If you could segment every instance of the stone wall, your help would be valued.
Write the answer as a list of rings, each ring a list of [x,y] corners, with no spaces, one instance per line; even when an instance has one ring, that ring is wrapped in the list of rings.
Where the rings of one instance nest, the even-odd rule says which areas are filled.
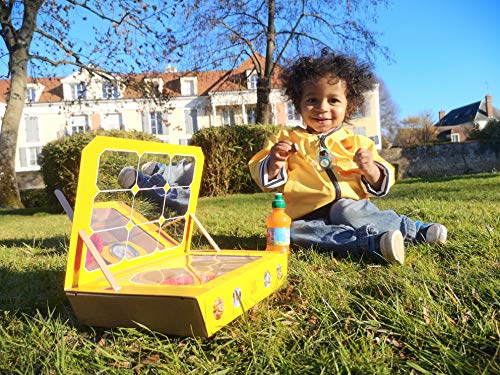
[[[385,149],[380,151],[381,156],[395,166],[397,171],[397,178],[418,177],[426,177],[469,174],[497,171],[500,171],[500,142],[496,141],[488,142],[469,142],[440,144],[407,148],[399,148]]]

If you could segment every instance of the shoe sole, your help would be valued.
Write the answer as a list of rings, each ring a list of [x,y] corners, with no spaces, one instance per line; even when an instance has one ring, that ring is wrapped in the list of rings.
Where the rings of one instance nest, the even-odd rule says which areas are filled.
[[[154,168],[156,163],[152,161],[145,163],[141,168],[141,170],[144,174],[151,175],[153,174]]]
[[[439,225],[431,225],[427,231],[426,236],[426,242],[429,243],[434,243],[445,244],[447,241],[447,229],[445,226]]]
[[[387,261],[392,263],[396,262],[402,265],[404,263],[405,255],[404,244],[404,240],[402,235],[400,231],[393,231],[388,233],[387,233],[381,238],[380,247],[383,256]]]

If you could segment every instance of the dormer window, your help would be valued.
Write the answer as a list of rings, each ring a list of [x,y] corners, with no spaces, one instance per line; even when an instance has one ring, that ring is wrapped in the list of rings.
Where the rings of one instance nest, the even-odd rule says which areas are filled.
[[[195,77],[189,77],[185,78],[181,78],[181,95],[186,96],[193,96],[197,95],[197,78]]]
[[[144,81],[146,85],[146,89],[147,91],[150,96],[159,97],[163,91],[163,79],[159,78],[145,78]]]
[[[36,101],[36,91],[35,87],[28,87],[27,89],[26,102],[28,103],[32,103]]]
[[[71,99],[73,100],[86,99],[86,85],[83,83],[79,83],[77,84],[72,84],[70,85],[71,95]]]
[[[249,78],[249,89],[257,89],[258,79],[258,75],[256,74],[251,74]]]
[[[105,99],[114,99],[118,98],[118,90],[117,85],[109,82],[104,82],[102,85],[102,98]]]

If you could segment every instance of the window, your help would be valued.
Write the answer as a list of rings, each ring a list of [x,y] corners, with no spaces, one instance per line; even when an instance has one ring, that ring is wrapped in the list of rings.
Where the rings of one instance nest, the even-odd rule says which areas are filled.
[[[108,82],[106,82],[102,84],[102,95],[103,99],[114,99],[118,98],[118,89],[116,85],[112,83]]]
[[[70,85],[71,91],[71,99],[74,100],[82,99],[86,99],[86,86],[84,83],[80,83],[78,84],[74,84]]]
[[[380,140],[379,136],[375,135],[377,136],[372,136],[368,137],[376,144],[374,145],[378,145],[380,144]]]
[[[36,98],[36,91],[34,87],[28,87],[27,90],[26,102],[28,103],[32,103],[35,102]]]
[[[192,134],[198,131],[197,114],[197,109],[188,109],[184,111],[186,133],[188,134]]]
[[[25,130],[26,142],[29,143],[33,143],[40,142],[38,119],[39,118],[32,116],[30,116],[25,118]]]
[[[162,92],[163,88],[163,80],[160,78],[146,78],[145,77],[144,82],[146,85],[146,90],[149,95],[153,97],[159,97]]]
[[[38,166],[38,162],[40,158],[42,147],[21,147],[20,149],[19,147],[20,166],[24,168],[32,167],[36,167]]]
[[[254,108],[248,108],[247,111],[247,123],[250,124],[255,124],[256,118],[256,112]]]
[[[103,119],[102,128],[105,130],[119,130],[123,128],[122,119],[122,115],[119,113],[112,113],[108,114],[105,114]]]
[[[222,124],[225,125],[235,125],[235,115],[234,110],[230,109],[225,109],[224,111],[223,109]]]
[[[460,134],[456,133],[452,134],[451,135],[451,142],[460,142]]]
[[[69,123],[69,129],[70,135],[76,133],[80,132],[81,133],[89,131],[88,118],[86,115],[80,115],[78,116],[74,116],[70,119]]]
[[[287,119],[290,121],[295,121],[300,120],[300,116],[292,103],[287,103]]]
[[[251,74],[249,78],[249,89],[257,89],[258,79],[258,75],[255,74]]]
[[[157,135],[161,135],[164,134],[163,131],[163,125],[162,114],[159,112],[150,112],[150,124],[151,134]]]

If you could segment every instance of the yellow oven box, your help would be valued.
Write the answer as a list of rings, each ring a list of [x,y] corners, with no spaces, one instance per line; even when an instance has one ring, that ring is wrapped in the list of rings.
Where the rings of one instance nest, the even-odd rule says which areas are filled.
[[[78,319],[85,324],[103,327],[130,327],[143,325],[150,329],[172,335],[208,337],[282,286],[287,276],[287,253],[252,250],[221,250],[199,221],[195,214],[204,160],[200,147],[167,144],[98,136],[82,151],[82,156],[65,281],[65,291]],[[191,250],[191,241],[194,228],[201,231],[214,249]]]

